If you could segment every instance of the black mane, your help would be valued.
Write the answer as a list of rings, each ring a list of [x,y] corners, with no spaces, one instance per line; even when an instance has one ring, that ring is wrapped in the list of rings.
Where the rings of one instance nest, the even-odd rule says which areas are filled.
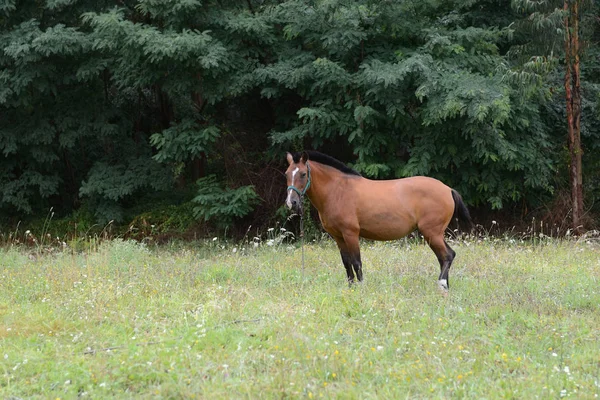
[[[309,161],[314,161],[326,165],[333,167],[346,174],[352,175],[361,176],[361,174],[355,170],[345,165],[345,164],[334,158],[325,154],[315,151],[310,150],[306,151],[309,157]],[[302,153],[298,152],[293,154],[293,159],[295,163],[299,163]]]

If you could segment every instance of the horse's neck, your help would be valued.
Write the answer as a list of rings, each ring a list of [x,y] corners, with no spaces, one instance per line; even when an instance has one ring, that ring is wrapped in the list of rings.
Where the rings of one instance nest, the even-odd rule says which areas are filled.
[[[319,212],[323,211],[327,204],[330,198],[338,188],[339,181],[342,179],[342,173],[331,167],[325,166],[321,164],[314,164],[311,167],[311,180],[312,180],[310,189],[307,194],[311,202]]]

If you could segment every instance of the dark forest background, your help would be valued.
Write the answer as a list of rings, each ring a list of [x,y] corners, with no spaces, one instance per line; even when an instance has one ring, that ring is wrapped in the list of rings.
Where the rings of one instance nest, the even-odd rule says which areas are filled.
[[[600,38],[598,9],[592,1],[399,0],[243,1],[155,0],[0,0],[0,220],[4,231],[53,218],[53,226],[66,231],[111,225],[139,235],[195,232],[204,235],[227,231],[233,236],[285,223],[287,212],[281,208],[285,197],[285,151],[316,149],[336,157],[371,178],[384,179],[420,175],[433,176],[458,189],[480,223],[502,218],[503,227],[529,226],[533,218],[564,231],[569,227],[571,204],[565,94],[565,23],[571,3],[580,5],[581,127],[585,229],[598,228],[600,185]]]

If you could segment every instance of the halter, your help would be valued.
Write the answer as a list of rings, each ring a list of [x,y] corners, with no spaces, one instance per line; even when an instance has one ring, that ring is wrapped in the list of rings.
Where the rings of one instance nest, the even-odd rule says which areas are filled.
[[[308,180],[306,185],[304,189],[301,191],[295,187],[296,186],[291,185],[287,187],[287,190],[293,190],[297,193],[298,193],[302,198],[310,187],[311,183],[310,165],[309,167],[308,161],[306,164],[307,166],[308,176]]]

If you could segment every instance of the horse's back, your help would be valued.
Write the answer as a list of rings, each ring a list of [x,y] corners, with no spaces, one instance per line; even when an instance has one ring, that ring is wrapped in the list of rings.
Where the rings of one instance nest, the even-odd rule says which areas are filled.
[[[389,180],[373,180],[363,179],[360,183],[362,187],[360,191],[368,194],[368,197],[376,197],[380,198],[388,197],[393,201],[410,201],[419,202],[431,199],[439,201],[453,202],[451,192],[451,188],[440,181],[434,178],[423,176],[414,176],[405,178]]]

